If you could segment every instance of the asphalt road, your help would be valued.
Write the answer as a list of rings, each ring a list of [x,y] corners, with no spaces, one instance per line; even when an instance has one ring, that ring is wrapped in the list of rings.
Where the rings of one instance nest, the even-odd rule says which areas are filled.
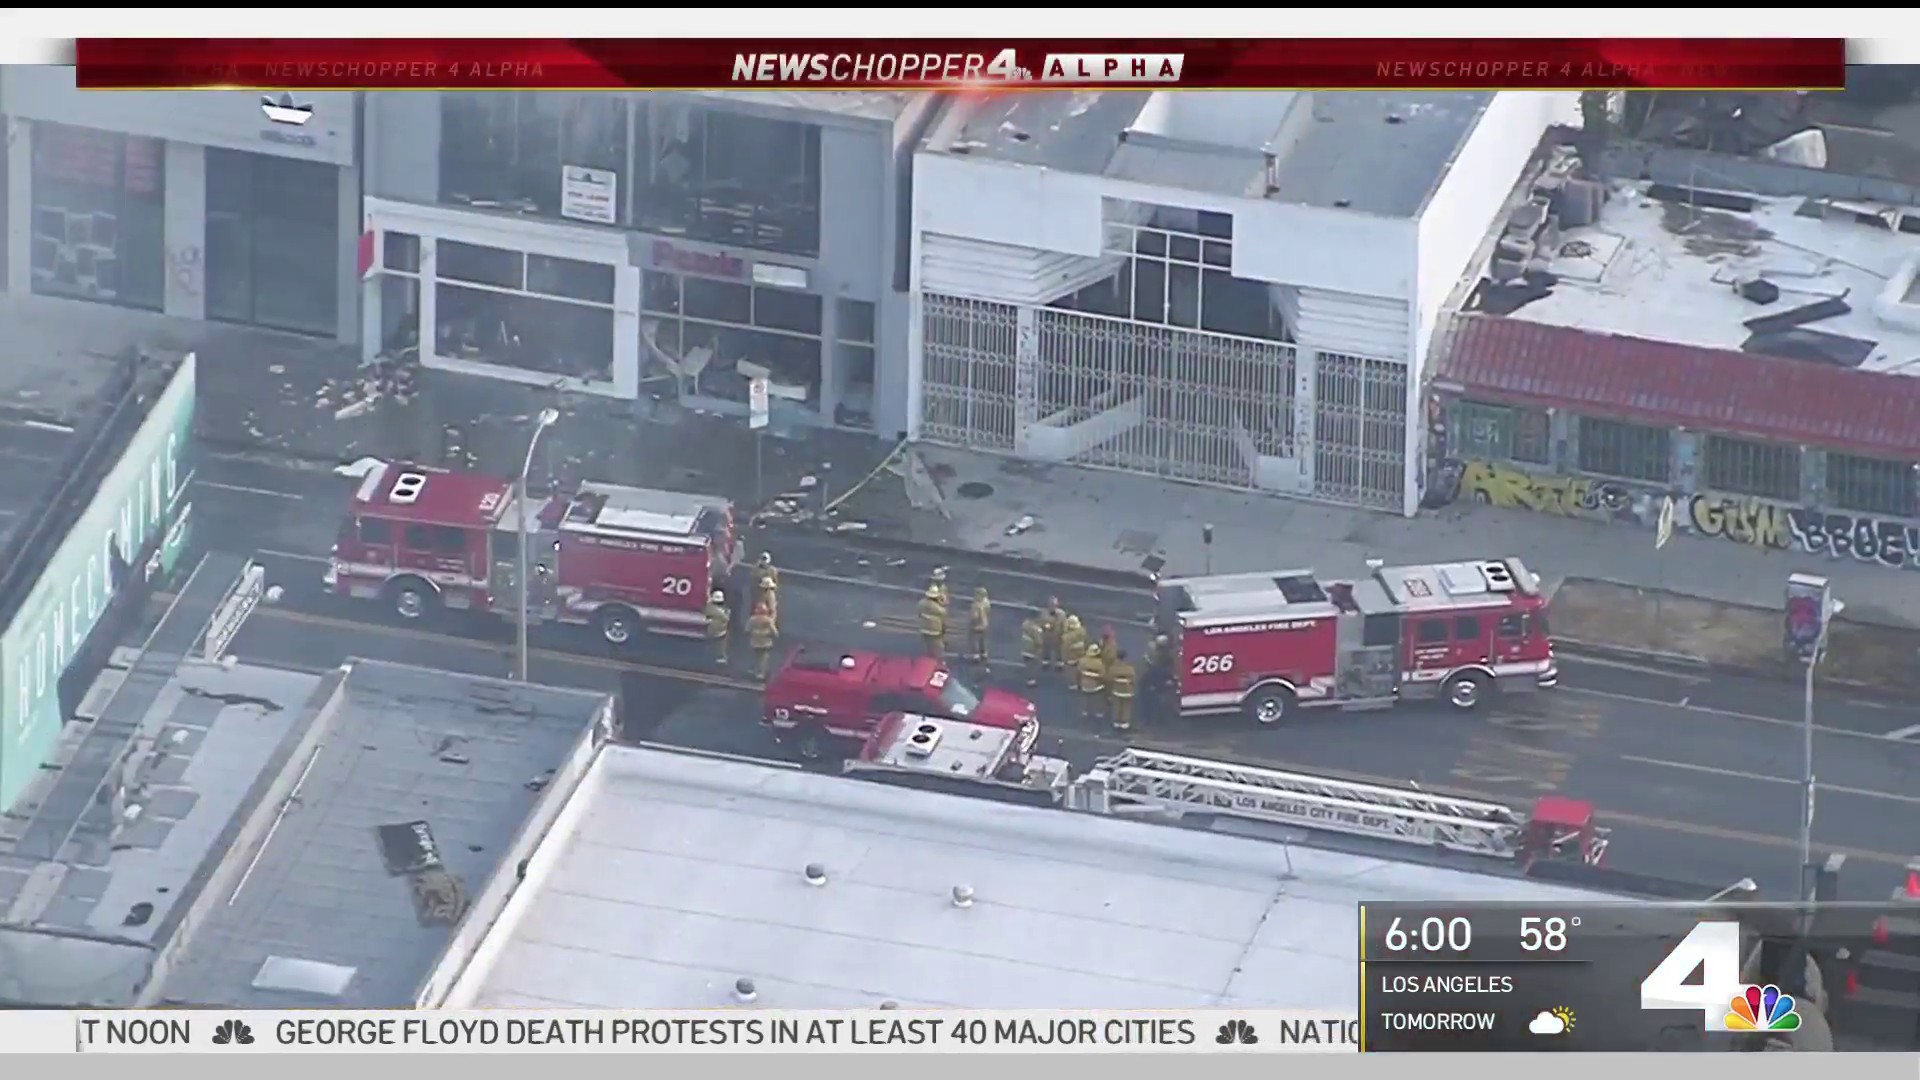
[[[1551,791],[1591,800],[1615,836],[1608,862],[1620,870],[1717,887],[1749,875],[1774,894],[1791,892],[1797,880],[1802,747],[1801,696],[1792,685],[1566,655],[1559,691],[1511,698],[1473,715],[1416,705],[1389,712],[1305,713],[1278,731],[1261,731],[1231,720],[1164,721],[1136,733],[1132,741],[1199,754],[1458,792],[1520,805]],[[196,536],[218,548],[256,551],[285,595],[241,632],[235,651],[246,659],[325,668],[358,653],[455,670],[504,675],[510,661],[511,628],[488,617],[448,617],[430,630],[388,623],[380,611],[325,595],[317,583],[349,480],[228,458],[200,464]],[[1816,852],[1845,850],[1852,858],[1842,889],[1849,897],[1883,899],[1920,843],[1907,826],[1920,802],[1903,781],[1920,763],[1920,708],[1823,691],[1818,696]],[[737,754],[769,755],[751,684],[740,671],[719,671],[696,644],[652,638],[622,656],[580,629],[540,627],[531,672],[539,680],[627,693],[630,736]],[[781,537],[771,543],[786,572],[781,615],[789,640],[823,648],[913,649],[912,607],[932,560],[871,557],[824,541]],[[1123,589],[978,568],[963,557],[952,561],[956,597],[985,582],[996,600],[995,656],[1017,655],[1017,609],[1056,595],[1096,627],[1110,622],[1131,649],[1145,643],[1145,597]],[[1120,744],[1081,718],[1063,688],[1050,683],[1033,692],[1057,749],[1082,764]],[[985,677],[1020,690],[1017,669],[1002,662]]]

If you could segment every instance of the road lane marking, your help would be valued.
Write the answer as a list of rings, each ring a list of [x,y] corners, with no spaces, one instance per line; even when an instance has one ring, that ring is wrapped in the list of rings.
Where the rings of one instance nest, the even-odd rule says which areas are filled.
[[[1801,787],[1804,780],[1773,776],[1713,766],[1626,754],[1621,754],[1620,760],[1752,781]],[[1920,805],[1920,797],[1849,786],[1815,782],[1817,789],[1821,791]]]
[[[301,501],[305,499],[304,495],[242,485],[237,485],[202,479],[197,479],[193,482],[199,486],[245,494],[277,498],[292,501]]]
[[[1678,702],[1571,685],[1563,679],[1561,685],[1550,693],[1580,694],[1639,705],[1651,705],[1738,720],[1756,722],[1801,730],[1805,727],[1804,720],[1772,717],[1698,704],[1682,704]],[[1815,731],[1823,734],[1886,741],[1887,735],[1877,732],[1867,732],[1815,724]]]
[[[1884,738],[1892,740],[1908,740],[1920,734],[1920,724],[1915,724],[1886,733]]]
[[[1712,681],[1709,677],[1680,672],[1670,669],[1582,653],[1570,649],[1566,655],[1582,665],[1612,668],[1650,675],[1667,680],[1692,684],[1704,684]]]

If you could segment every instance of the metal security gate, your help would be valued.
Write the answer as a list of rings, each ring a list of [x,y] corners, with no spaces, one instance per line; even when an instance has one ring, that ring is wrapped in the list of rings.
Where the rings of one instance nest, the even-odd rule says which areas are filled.
[[[1314,494],[1323,498],[1398,511],[1403,507],[1406,471],[1407,403],[1407,367],[1402,363],[1321,351],[1315,358],[1315,410]]]
[[[1014,305],[946,296],[926,295],[923,300],[922,436],[931,441],[982,450],[1010,452],[1015,449],[1016,421],[1015,391],[1018,324],[1018,310]]]
[[[924,295],[922,435],[930,441],[1007,452],[1046,446],[1059,451],[1049,456],[1156,476],[1252,488],[1252,462],[1258,458],[1294,458],[1294,348],[1288,344],[1045,308],[1037,309],[948,296]]]

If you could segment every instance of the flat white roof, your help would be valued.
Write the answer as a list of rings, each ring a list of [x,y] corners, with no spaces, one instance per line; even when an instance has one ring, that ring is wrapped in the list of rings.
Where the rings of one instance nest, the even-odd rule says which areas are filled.
[[[1862,225],[1840,210],[1821,218],[1800,215],[1805,198],[1757,198],[1750,213],[1699,208],[1648,198],[1646,182],[1616,184],[1595,225],[1564,231],[1549,269],[1559,278],[1550,295],[1518,309],[1514,318],[1545,324],[1711,348],[1739,350],[1753,333],[1742,323],[1831,298],[1844,298],[1851,312],[1806,324],[1803,329],[1875,343],[1861,369],[1920,375],[1920,297],[1913,292],[1909,260],[1920,254],[1920,238],[1881,226]],[[1780,287],[1781,298],[1768,306],[1750,302],[1732,291],[1736,278],[1760,276]],[[1895,322],[1875,312],[1892,286]]]
[[[1246,1006],[1351,1009],[1357,1007],[1357,904],[1363,900],[1602,900],[1601,893],[1152,824],[912,790],[755,763],[609,746],[528,865],[526,880],[447,1000],[447,1007],[713,1007],[729,1005],[736,979],[753,979],[761,1006],[784,1008],[900,1007],[1115,1008]],[[817,887],[805,880],[808,863],[824,866],[828,881]],[[954,906],[955,886],[973,889],[972,906]]]

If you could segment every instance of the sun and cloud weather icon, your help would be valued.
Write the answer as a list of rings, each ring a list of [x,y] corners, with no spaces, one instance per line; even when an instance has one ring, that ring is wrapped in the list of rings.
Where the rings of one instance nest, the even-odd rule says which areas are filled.
[[[1793,997],[1782,993],[1776,986],[1748,985],[1742,995],[1730,998],[1730,1009],[1724,1020],[1727,1030],[1734,1031],[1788,1032],[1798,1030],[1802,1022]]]
[[[1243,1019],[1232,1019],[1220,1025],[1216,1035],[1216,1042],[1222,1045],[1256,1045],[1259,1040],[1250,1023]]]
[[[227,1019],[216,1027],[212,1040],[215,1045],[251,1045],[254,1041],[254,1036],[248,1024],[235,1019]]]
[[[1528,1030],[1532,1035],[1553,1036],[1563,1035],[1573,1030],[1576,1022],[1574,1011],[1567,1006],[1558,1006],[1548,1010],[1542,1010],[1529,1022]]]
[[[261,109],[265,116],[274,123],[296,126],[304,125],[312,118],[314,111],[310,104],[296,102],[292,94],[284,92],[278,95],[263,95],[261,99]]]

